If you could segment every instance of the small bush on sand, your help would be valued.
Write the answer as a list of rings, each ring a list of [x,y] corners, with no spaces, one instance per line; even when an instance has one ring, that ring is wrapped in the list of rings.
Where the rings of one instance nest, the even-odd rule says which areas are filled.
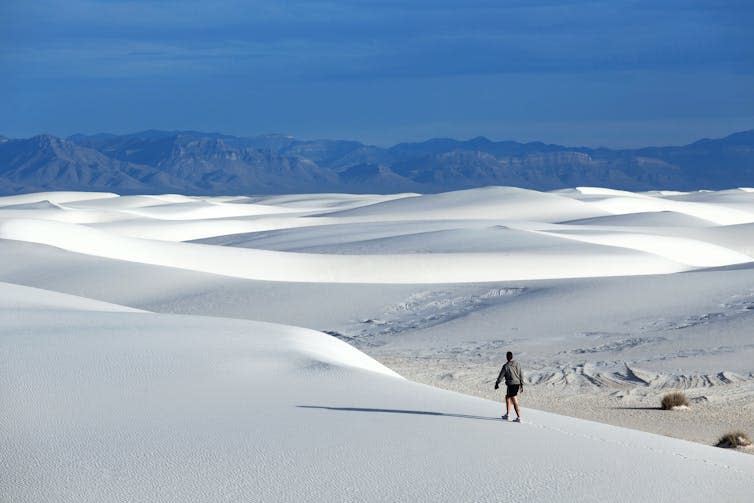
[[[672,392],[665,395],[662,399],[661,404],[661,408],[664,410],[671,410],[678,407],[688,407],[689,402],[686,396],[683,392]]]
[[[750,447],[752,443],[749,437],[745,432],[741,431],[735,431],[724,434],[719,440],[716,446],[720,447],[727,448]]]

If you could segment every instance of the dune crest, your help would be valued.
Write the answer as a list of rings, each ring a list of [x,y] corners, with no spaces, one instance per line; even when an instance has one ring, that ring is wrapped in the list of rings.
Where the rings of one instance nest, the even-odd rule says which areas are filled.
[[[737,191],[735,208],[731,204],[729,191],[722,191],[717,204],[713,193],[702,193],[703,201],[677,200],[678,195],[644,194],[593,188],[545,193],[508,187],[493,187],[440,194],[384,196],[277,196],[248,198],[165,196],[117,196],[113,194],[45,193],[0,198],[0,237],[46,245],[102,257],[258,280],[348,283],[452,283],[659,274],[748,263],[753,260],[746,247],[727,248],[731,240],[719,233],[715,224],[754,223],[754,201],[742,206],[741,197],[753,198],[744,191]],[[299,232],[304,227],[311,237],[332,234],[338,247],[295,247],[291,240],[269,241],[269,233]],[[665,215],[669,210],[689,217],[672,237],[663,235],[667,219],[649,220],[649,214]],[[621,220],[611,223],[615,215],[642,215],[641,233]],[[247,240],[211,239],[231,234],[251,236]],[[344,248],[345,233],[360,237]],[[204,238],[205,244],[178,242]]]

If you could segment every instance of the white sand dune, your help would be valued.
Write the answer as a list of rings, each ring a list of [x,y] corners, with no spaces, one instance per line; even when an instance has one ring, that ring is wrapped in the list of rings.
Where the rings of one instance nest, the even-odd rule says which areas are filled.
[[[754,189],[750,188],[736,188],[732,189],[722,190],[716,191],[704,190],[671,194],[668,199],[701,202],[711,202],[715,204],[737,204],[748,205],[751,195]]]
[[[201,219],[193,220],[168,220],[136,218],[132,215],[126,220],[97,223],[93,227],[115,234],[123,236],[168,241],[190,241],[230,235],[249,233],[256,233],[273,230],[326,225],[327,221],[321,218],[312,218],[293,216],[266,215],[262,217],[230,218]]]
[[[116,211],[106,211],[69,209],[61,206],[48,207],[43,209],[39,208],[15,207],[0,207],[0,219],[8,219],[27,218],[78,224],[93,224],[115,222],[134,218],[132,216]]]
[[[290,213],[294,210],[271,206],[255,204],[219,204],[206,201],[193,201],[158,205],[131,210],[132,215],[148,218],[164,220],[192,220],[224,218],[285,213]]]
[[[510,187],[489,187],[481,189],[473,189],[446,193],[404,198],[329,214],[329,216],[346,216],[385,220],[476,219],[517,220],[528,220],[550,222],[607,215],[611,213],[578,201],[552,193],[545,193]]]
[[[113,196],[103,193],[94,198],[76,193],[27,195],[21,203],[15,195],[9,209],[0,210],[0,237],[51,245],[79,253],[251,279],[281,281],[375,283],[446,283],[672,273],[696,268],[725,266],[749,262],[748,234],[716,243],[714,222],[749,221],[754,211],[718,206],[705,194],[705,202],[678,202],[661,195],[636,194],[592,188],[581,188],[556,194],[509,188],[494,187],[434,195],[362,196],[279,196],[264,198],[187,198],[183,196]],[[618,225],[611,226],[607,210],[623,213]],[[722,193],[722,198],[736,197],[738,206],[748,192]],[[693,230],[693,234],[673,231],[666,235],[666,227],[675,221],[677,228]],[[632,216],[642,220],[645,231],[638,232],[630,225]],[[179,242],[201,239],[218,248]],[[44,206],[21,209],[16,204],[41,204]],[[65,226],[65,222],[94,224],[90,226]],[[572,223],[558,226],[551,223],[570,219]],[[66,201],[67,207],[58,206],[52,199]],[[652,214],[665,217],[652,224]],[[724,246],[733,241],[734,249]],[[667,211],[673,211],[670,223]]]
[[[57,204],[65,203],[73,201],[91,201],[99,199],[107,199],[120,197],[117,194],[101,192],[82,192],[60,191],[48,192],[23,194],[17,195],[0,197],[0,206],[34,203],[44,201],[48,201]]]
[[[370,205],[390,201],[421,196],[420,194],[412,193],[405,193],[381,195],[330,194],[324,193],[320,194],[305,194],[283,195],[252,197],[245,198],[247,203],[261,204],[294,209],[307,212],[330,212]]]
[[[663,211],[671,211],[684,214],[721,225],[728,225],[754,222],[754,212],[749,205],[735,205],[728,204],[723,200],[713,202],[707,198],[681,200],[677,198],[663,197],[652,197],[648,196],[640,197],[634,195],[630,197],[615,197],[607,196],[599,198],[591,197],[582,198],[584,203],[612,214],[628,214],[652,211],[656,212]]]
[[[278,281],[377,283],[445,283],[671,273],[699,267],[716,267],[747,262],[750,258],[744,251],[748,237],[733,250],[704,237],[712,222],[748,220],[748,211],[715,206],[712,202],[681,202],[644,194],[628,196],[623,192],[585,188],[557,194],[495,187],[424,196],[409,194],[394,196],[282,196],[262,198],[187,198],[183,196],[137,196],[119,197],[103,194],[91,199],[87,194],[38,195],[36,203],[64,199],[66,206],[0,210],[0,237],[50,245],[72,251],[111,258],[251,279]],[[651,225],[649,212],[664,216],[668,206],[676,207],[675,216],[708,221],[707,227],[694,226],[695,236],[664,236],[663,226]],[[641,233],[600,219],[610,218],[606,207],[641,216],[648,231]],[[207,238],[212,247],[179,242]],[[560,227],[551,224],[575,218],[581,221]],[[35,195],[26,195],[23,204],[35,204]],[[66,227],[65,223],[93,224]]]
[[[75,252],[148,264],[169,266],[242,278],[275,281],[329,282],[338,283],[454,283],[505,280],[605,276],[641,274],[657,274],[689,270],[686,266],[652,255],[611,247],[587,255],[554,249],[529,250],[500,253],[438,253],[395,255],[339,255],[294,253],[148,240],[115,236],[84,226],[39,220],[9,219],[0,221],[0,239],[10,239],[50,245]]]
[[[549,232],[548,235],[553,235],[591,243],[626,248],[641,251],[692,267],[712,267],[746,263],[752,261],[752,257],[721,246],[690,239],[655,235],[623,232],[568,231],[557,233]]]
[[[752,428],[754,285],[754,192],[742,190],[694,193],[629,193],[591,187],[544,194],[512,188],[489,188],[434,195],[296,195],[255,197],[119,196],[114,194],[46,193],[0,198],[0,391],[0,499],[12,501],[496,501],[514,499],[533,501],[747,501],[754,486],[754,456],[530,410],[529,401],[546,405],[553,395],[563,412],[591,410],[593,417],[711,444],[722,429]],[[512,348],[526,365],[525,424],[502,424],[499,403],[420,385],[399,376],[358,349],[422,381],[499,400],[490,390],[504,351]],[[660,392],[686,388],[694,401],[689,415],[661,415],[651,409]],[[632,424],[622,414],[636,412],[649,418]],[[595,409],[588,397],[613,400]]]
[[[689,238],[716,244],[741,253],[754,257],[754,224],[740,224],[734,225],[717,227],[701,231],[697,230],[673,231],[679,234]]]
[[[653,211],[651,212],[641,212],[590,218],[563,222],[564,224],[575,225],[573,224],[584,225],[614,227],[707,227],[718,225],[714,222],[695,217],[685,214],[672,211]]]
[[[194,197],[172,194],[166,194],[162,195],[140,195],[120,196],[108,198],[69,200],[64,204],[69,208],[88,209],[103,211],[114,210],[123,210],[145,208],[169,204],[191,203],[199,199]]]
[[[556,249],[565,255],[575,251],[588,253],[588,247],[567,238],[545,235],[527,230],[512,229],[501,225],[490,225],[489,221],[464,221],[460,226],[457,220],[433,220],[410,222],[368,222],[333,224],[324,226],[291,228],[223,236],[201,240],[202,243],[235,247],[287,251],[347,254],[453,253],[458,252],[494,252],[529,251],[533,253],[543,249]],[[604,248],[594,247],[589,251],[604,252]]]
[[[500,404],[410,383],[344,343],[320,333],[283,326],[231,320],[133,313],[87,313],[59,310],[40,315],[38,305],[35,317],[21,319],[14,310],[0,309],[0,374],[4,399],[15,406],[0,408],[0,464],[5,467],[0,492],[10,501],[100,502],[105,501],[336,501],[356,499],[370,501],[496,501],[501,499],[602,501],[608,494],[611,501],[676,501],[680,491],[686,501],[739,500],[747,498],[754,483],[754,458],[668,438],[528,410],[525,424],[502,423],[499,419]]]
[[[602,187],[598,187],[580,186],[580,187],[561,189],[551,191],[552,193],[576,196],[618,197],[627,197],[643,199],[648,197],[648,193],[640,193]],[[665,191],[658,191],[655,195],[663,195]]]
[[[73,296],[47,290],[0,282],[0,306],[6,311],[32,311],[67,310],[101,312],[144,312],[141,310],[83,297]]]
[[[61,209],[61,206],[52,202],[48,200],[43,200],[41,201],[27,203],[11,204],[2,206],[3,211],[4,210],[57,210]]]

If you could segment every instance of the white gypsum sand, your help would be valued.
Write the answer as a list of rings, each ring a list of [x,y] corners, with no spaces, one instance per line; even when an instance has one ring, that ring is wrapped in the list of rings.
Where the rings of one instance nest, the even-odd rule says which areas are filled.
[[[112,311],[85,299],[61,299],[58,304],[0,311],[3,399],[13,405],[0,411],[3,445],[0,460],[5,468],[0,490],[10,501],[232,501],[363,500],[376,501],[497,500],[517,497],[532,500],[602,500],[629,501],[637,497],[661,501],[676,500],[679,491],[688,491],[690,501],[716,497],[731,500],[745,498],[754,482],[754,458],[697,444],[531,411],[523,425],[501,423],[497,403],[410,383],[341,341],[321,333],[290,327],[238,320]],[[3,296],[16,294],[19,287],[0,287]],[[501,485],[501,472],[511,478]]]
[[[708,446],[735,428],[752,433],[754,284],[754,191],[736,190],[713,193],[633,193],[588,188],[542,193],[511,188],[489,188],[435,195],[360,196],[331,194],[254,197],[118,196],[114,194],[48,193],[0,198],[0,359],[3,406],[0,416],[3,473],[0,492],[13,500],[104,501],[353,500],[497,500],[515,497],[532,500],[668,500],[746,499],[754,485],[753,457]],[[396,375],[500,401],[491,388],[506,349],[514,350],[527,371],[524,425],[500,424],[501,404],[415,384]],[[692,402],[688,411],[656,411],[664,392],[684,389]],[[663,437],[537,412],[532,407],[658,433]],[[505,485],[499,477],[514,459],[519,463]],[[666,437],[691,439],[708,445],[691,444]]]

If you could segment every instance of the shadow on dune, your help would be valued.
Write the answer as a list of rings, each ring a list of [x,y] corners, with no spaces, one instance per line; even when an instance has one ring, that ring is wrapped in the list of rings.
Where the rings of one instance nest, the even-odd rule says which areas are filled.
[[[500,417],[493,417],[472,415],[448,413],[429,411],[394,409],[366,408],[352,407],[333,407],[325,406],[303,405],[297,405],[298,408],[317,409],[331,410],[336,411],[359,412],[384,413],[422,415],[451,417],[469,419],[484,420],[501,421]]]

